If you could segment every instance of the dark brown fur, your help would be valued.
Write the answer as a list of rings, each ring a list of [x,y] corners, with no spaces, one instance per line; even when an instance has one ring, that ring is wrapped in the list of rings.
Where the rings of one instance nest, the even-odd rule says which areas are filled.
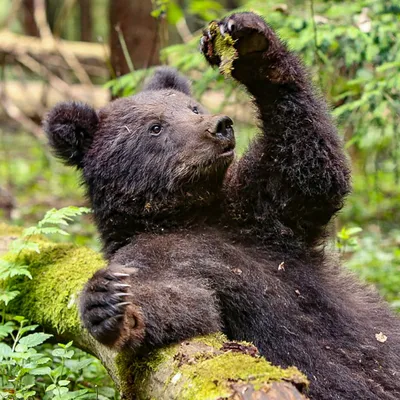
[[[327,254],[323,246],[328,222],[341,207],[348,191],[350,172],[341,144],[323,101],[314,92],[302,65],[261,18],[251,13],[233,14],[219,23],[223,32],[229,32],[235,39],[239,57],[234,64],[233,76],[247,87],[259,111],[260,133],[243,157],[233,163],[229,151],[235,145],[229,119],[210,115],[191,97],[188,82],[173,70],[161,68],[143,92],[131,98],[118,100],[96,113],[88,106],[73,103],[61,104],[49,114],[45,127],[57,155],[81,169],[110,266],[96,273],[88,283],[81,297],[81,313],[84,324],[92,335],[106,345],[117,348],[126,346],[142,350],[182,340],[192,336],[222,330],[232,339],[252,341],[267,359],[282,366],[297,365],[311,380],[309,396],[313,399],[332,399],[395,400],[400,398],[400,323],[370,289],[363,287],[339,267],[337,260]],[[202,49],[211,65],[221,62],[213,47],[214,38],[206,33],[202,40]],[[384,343],[377,341],[375,334],[382,332],[389,338]],[[154,137],[155,124],[163,125],[160,134]]]

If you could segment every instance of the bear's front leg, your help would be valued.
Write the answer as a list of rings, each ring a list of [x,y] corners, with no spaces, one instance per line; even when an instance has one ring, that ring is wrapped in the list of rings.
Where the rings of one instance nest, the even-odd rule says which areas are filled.
[[[140,307],[134,304],[132,290],[132,281],[137,270],[133,268],[126,268],[119,266],[110,266],[110,267],[97,271],[92,278],[88,281],[80,298],[80,312],[84,327],[88,330],[91,335],[100,342],[110,347],[121,348],[127,345],[135,348],[143,342],[145,328],[144,323],[144,318]]]
[[[272,237],[274,241],[282,240],[284,247],[290,242],[312,246],[320,243],[320,239],[325,237],[327,225],[331,218],[343,205],[343,200],[350,189],[349,179],[350,173],[340,140],[333,125],[326,106],[320,96],[316,95],[305,68],[297,56],[289,50],[263,18],[253,13],[237,13],[218,21],[211,22],[201,41],[201,49],[210,65],[223,67],[224,58],[232,61],[231,75],[246,86],[256,105],[261,124],[262,134],[255,137],[248,150],[233,168],[226,186],[227,197],[236,219],[238,214],[254,233],[267,242]],[[231,38],[220,39],[228,34]]]
[[[208,286],[207,282],[193,277],[176,276],[169,271],[154,271],[148,267],[132,268],[112,264],[107,268],[96,272],[86,285],[80,299],[80,313],[84,326],[94,338],[105,345],[118,349],[126,347],[135,349],[143,345],[150,347],[161,346],[186,339],[195,336],[220,331],[221,325],[218,304],[215,294]]]

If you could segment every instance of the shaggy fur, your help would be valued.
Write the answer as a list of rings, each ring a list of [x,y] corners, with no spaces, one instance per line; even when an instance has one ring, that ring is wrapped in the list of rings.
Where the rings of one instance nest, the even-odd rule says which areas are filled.
[[[295,365],[310,377],[310,399],[395,400],[400,398],[400,323],[370,289],[363,287],[339,268],[338,262],[327,254],[323,246],[328,222],[341,207],[349,188],[350,171],[341,144],[323,101],[314,92],[302,65],[261,18],[251,13],[235,14],[220,22],[221,32],[229,32],[235,39],[239,57],[234,64],[233,76],[247,87],[259,111],[260,133],[242,159],[233,161],[234,138],[230,118],[210,115],[189,94],[189,82],[170,69],[160,69],[144,91],[133,97],[115,101],[97,113],[86,106],[68,103],[57,106],[49,115],[45,126],[50,142],[58,156],[81,169],[109,263],[107,268],[96,273],[86,286],[81,298],[80,310],[84,325],[98,341],[115,348],[129,347],[143,350],[222,329],[231,339],[252,341],[269,361],[284,367]],[[202,40],[202,50],[210,64],[218,65],[220,61],[213,48],[214,37],[206,32]],[[388,337],[385,343],[377,341],[375,335],[381,331]]]

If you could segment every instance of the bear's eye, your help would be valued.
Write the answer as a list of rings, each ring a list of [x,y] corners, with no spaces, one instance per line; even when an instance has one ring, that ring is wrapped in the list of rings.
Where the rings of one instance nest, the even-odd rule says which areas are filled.
[[[152,136],[159,136],[161,132],[162,128],[163,127],[159,124],[154,124],[156,125],[151,126],[150,131]]]
[[[192,110],[195,114],[199,114],[199,111],[197,107],[195,105],[192,109]]]

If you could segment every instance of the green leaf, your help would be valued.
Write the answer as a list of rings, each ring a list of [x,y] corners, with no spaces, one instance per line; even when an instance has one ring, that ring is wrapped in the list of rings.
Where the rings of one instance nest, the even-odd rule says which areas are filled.
[[[69,235],[69,233],[57,227],[43,227],[38,230],[40,234],[45,235],[55,234],[59,234],[67,236]]]
[[[2,289],[4,290],[0,290],[0,301],[4,302],[7,307],[8,303],[16,297],[17,297],[20,292],[18,291],[9,291]]]
[[[31,227],[24,229],[23,234],[22,232],[22,237],[27,237],[39,234],[38,232],[38,228],[35,226],[31,226]]]
[[[15,348],[15,352],[17,352],[12,355],[19,358],[23,358],[22,352],[27,354],[27,356],[31,356],[27,353],[26,352],[28,351],[28,347],[25,345],[18,343],[16,347]],[[15,354],[17,353],[21,353],[22,354]]]
[[[65,358],[69,359],[73,357],[74,353],[74,351],[72,350],[68,351],[67,351],[64,356]]]
[[[10,269],[13,267],[13,263],[5,260],[4,259],[0,259],[0,280],[4,280],[9,278]]]
[[[116,397],[115,396],[115,389],[110,387],[101,387],[97,389],[99,394],[104,396],[109,399]]]
[[[36,362],[38,365],[47,363],[52,360],[48,357],[43,357],[45,358],[41,358],[36,361]]]
[[[54,390],[57,386],[54,384],[52,384],[48,386],[45,391],[47,392],[48,391]]]
[[[12,319],[20,323],[21,325],[25,323],[26,322],[28,322],[25,318],[24,316],[13,316]]]
[[[20,339],[19,344],[22,344],[28,347],[34,347],[44,342],[49,338],[53,336],[53,335],[42,333],[35,333],[28,335]]]
[[[82,207],[69,206],[61,209],[52,209],[47,212],[42,220],[37,224],[38,228],[42,228],[44,225],[48,224],[59,225],[63,225],[67,226],[68,224],[74,217],[82,215],[82,214],[91,212],[90,208]]]
[[[356,234],[362,231],[363,229],[359,227],[354,227],[352,228],[348,228],[347,231],[349,236],[355,235]]]
[[[60,380],[58,383],[58,385],[63,386],[67,386],[70,382],[69,380]]]
[[[64,387],[57,387],[54,391],[53,393],[59,396],[63,395],[64,394],[68,393],[68,388]]]
[[[28,372],[33,375],[50,375],[51,373],[51,368],[49,367],[40,367],[38,368],[32,369],[32,370]]]
[[[52,355],[55,357],[64,357],[66,352],[67,351],[61,348],[57,348],[52,351]]]
[[[23,335],[26,333],[26,332],[35,330],[39,325],[31,325],[24,327],[20,328],[20,334]]]
[[[28,269],[29,267],[26,265],[15,265],[10,269],[9,274],[10,277],[19,276],[26,276],[32,279],[32,276]]]
[[[51,372],[51,376],[56,379],[58,379],[61,375],[63,371],[63,369],[61,365],[59,365],[59,366],[52,370]]]
[[[24,250],[30,251],[34,251],[38,253],[40,253],[39,245],[38,244],[34,242],[30,242],[23,239],[17,239],[12,242],[11,243],[9,249],[11,253],[16,254]]]
[[[192,0],[189,4],[188,9],[188,13],[197,15],[204,20],[208,21],[219,18],[222,14],[223,10],[223,6],[219,2],[212,0]]]
[[[0,339],[2,339],[6,337],[16,329],[16,327],[14,323],[10,321],[9,321],[4,324],[0,324]]]
[[[174,25],[185,16],[181,8],[175,1],[170,1],[167,6],[167,19],[169,24]]]
[[[28,399],[28,398],[33,396],[37,393],[34,391],[29,391],[25,392],[25,390],[23,394],[23,399]]]
[[[19,238],[19,239],[14,240],[10,243],[9,247],[9,251],[14,254],[18,254],[24,247],[24,245],[25,241],[23,239]]]
[[[6,344],[1,342],[0,345],[0,360],[1,360],[8,357],[12,354],[12,348]]]
[[[58,346],[64,349],[66,349],[72,346],[73,342],[74,341],[71,341],[66,344],[58,343]]]
[[[88,391],[88,389],[80,389],[82,390],[73,391],[68,393],[65,397],[65,399],[74,399],[79,398],[86,394]],[[93,397],[96,399],[97,400],[97,397]],[[82,398],[87,398],[86,396]],[[64,397],[63,398],[64,400]]]
[[[93,360],[91,359],[85,359],[81,361],[80,361],[74,366],[74,370],[76,370],[78,371],[85,368],[93,363]]]

